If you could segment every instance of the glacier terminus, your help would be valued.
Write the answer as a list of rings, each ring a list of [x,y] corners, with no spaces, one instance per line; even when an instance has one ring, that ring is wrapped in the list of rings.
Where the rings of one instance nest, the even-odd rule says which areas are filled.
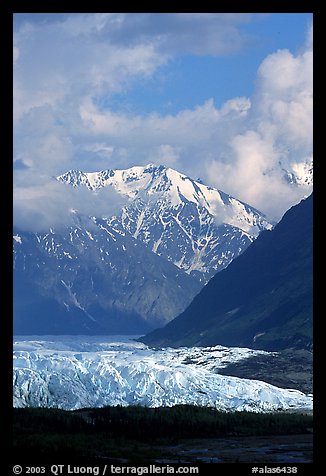
[[[254,379],[245,379],[221,375],[217,372],[229,363],[239,361],[253,355],[267,352],[242,348],[213,347],[169,348],[154,349],[129,337],[65,336],[21,336],[14,339],[14,407],[46,407],[73,410],[90,407],[141,405],[149,407],[170,406],[181,404],[190,404],[208,406],[227,411],[239,411],[244,410],[256,412],[295,410],[308,411],[312,410],[312,396],[293,389],[283,389]]]

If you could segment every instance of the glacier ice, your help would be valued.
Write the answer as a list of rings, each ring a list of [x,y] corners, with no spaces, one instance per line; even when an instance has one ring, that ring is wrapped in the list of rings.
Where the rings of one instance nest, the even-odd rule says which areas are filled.
[[[88,407],[101,407],[107,405],[130,405],[137,404],[150,407],[171,406],[178,404],[190,404],[216,407],[222,410],[231,410],[266,411],[295,409],[312,410],[312,396],[307,396],[296,390],[279,388],[261,381],[218,375],[218,369],[224,367],[229,363],[247,358],[255,353],[267,353],[249,349],[221,347],[173,348],[153,349],[130,338],[116,337],[55,336],[17,337],[14,343],[14,372],[13,383],[14,407],[51,407],[72,410]]]

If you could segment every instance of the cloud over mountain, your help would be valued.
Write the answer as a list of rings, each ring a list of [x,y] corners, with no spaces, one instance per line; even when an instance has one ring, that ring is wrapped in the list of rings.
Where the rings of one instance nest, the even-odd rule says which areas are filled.
[[[22,216],[32,209],[33,202],[38,209],[39,203],[30,198],[38,195],[36,190],[32,193],[31,176],[36,187],[47,178],[75,168],[90,171],[112,168],[122,168],[154,161],[173,167],[193,177],[201,177],[206,182],[246,201],[276,219],[290,206],[309,193],[311,188],[294,187],[284,179],[284,171],[292,173],[312,159],[312,27],[308,30],[306,43],[296,53],[283,48],[270,54],[261,62],[257,72],[255,89],[251,97],[231,97],[220,105],[210,96],[196,105],[171,113],[155,107],[148,113],[134,109],[128,94],[136,94],[140,85],[153,81],[163,87],[176,62],[187,56],[215,58],[236,53],[250,47],[253,40],[244,27],[253,21],[253,14],[62,14],[16,16],[14,43],[14,198],[18,201]],[[43,187],[42,201],[52,203],[54,186]],[[57,206],[50,209],[55,213]]]

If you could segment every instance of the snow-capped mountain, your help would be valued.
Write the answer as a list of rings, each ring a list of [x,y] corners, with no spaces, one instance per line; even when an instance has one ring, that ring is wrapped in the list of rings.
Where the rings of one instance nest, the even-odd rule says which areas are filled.
[[[108,170],[96,173],[71,171],[57,178],[60,187],[84,187],[83,199],[98,193],[102,187],[111,187],[102,191],[112,192],[122,202],[114,216],[109,202],[106,210],[106,200],[110,201],[111,193],[106,194],[100,211],[94,208],[87,217],[71,206],[70,224],[58,229],[53,226],[46,232],[31,232],[15,229],[13,238],[14,252],[14,329],[16,334],[115,334],[146,333],[169,322],[185,309],[213,273],[224,268],[250,244],[261,230],[272,227],[263,215],[245,203],[163,166],[148,165],[124,170]]]
[[[112,187],[120,194],[128,198],[127,204],[123,207],[120,215],[106,218],[108,224],[121,231],[130,233],[134,238],[143,242],[150,247],[153,252],[167,259],[193,276],[206,281],[217,271],[222,270],[256,238],[261,230],[270,229],[272,226],[261,212],[215,188],[209,187],[170,168],[150,164],[144,167],[134,167],[124,170],[106,170],[99,172],[87,173],[79,171],[70,171],[58,177],[59,181],[74,187],[85,186],[91,191],[96,191],[103,187]]]
[[[284,173],[284,177],[286,181],[295,186],[307,188],[307,197],[311,192],[313,181],[313,159],[312,157],[305,162],[301,163],[293,163],[290,169],[283,169]]]
[[[41,340],[37,338],[28,341],[23,337],[14,342],[14,406],[53,407],[71,410],[87,407],[100,407],[106,405],[124,405],[138,404],[152,407],[191,404],[214,407],[223,410],[268,411],[294,409],[312,410],[312,398],[296,390],[282,389],[260,381],[220,375],[216,371],[228,363],[246,359],[256,352],[248,349],[229,349],[224,347],[169,349],[153,350],[142,344],[131,341],[122,341],[118,338],[110,342],[105,338],[76,338],[50,337]],[[214,369],[210,366],[214,360]]]

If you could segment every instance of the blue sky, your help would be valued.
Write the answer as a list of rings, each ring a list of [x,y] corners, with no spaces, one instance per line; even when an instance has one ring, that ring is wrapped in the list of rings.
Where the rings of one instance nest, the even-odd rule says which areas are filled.
[[[257,14],[253,17],[253,21],[243,26],[244,33],[247,37],[248,45],[229,55],[215,56],[205,55],[197,56],[189,54],[177,56],[167,65],[158,70],[154,76],[145,81],[139,82],[130,90],[124,93],[116,95],[109,103],[111,107],[118,108],[124,107],[140,113],[148,113],[154,111],[161,111],[165,113],[176,113],[180,110],[195,107],[201,104],[208,98],[214,98],[215,105],[219,107],[230,98],[237,96],[251,96],[254,91],[257,69],[266,56],[280,49],[286,48],[295,53],[302,47],[312,20],[312,14],[292,13],[282,13],[278,14]]]
[[[276,219],[308,191],[291,187],[284,180],[284,169],[291,172],[300,170],[312,157],[312,14],[304,13],[156,14],[137,13],[75,14],[14,14],[14,171],[16,216],[26,215],[29,209],[32,217],[43,196],[45,202],[53,200],[49,179],[70,169],[92,171],[109,168],[122,168],[154,162],[170,166],[194,178],[201,177],[203,181],[251,204]]]

